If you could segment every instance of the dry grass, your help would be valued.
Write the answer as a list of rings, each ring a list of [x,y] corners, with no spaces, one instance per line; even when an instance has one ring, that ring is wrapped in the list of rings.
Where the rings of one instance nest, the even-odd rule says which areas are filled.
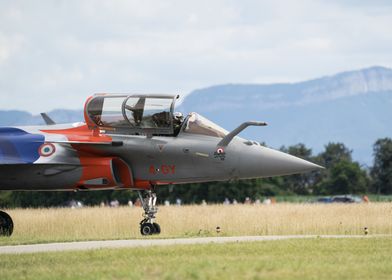
[[[163,229],[160,237],[174,237],[216,235],[215,228],[219,225],[223,231],[219,234],[224,236],[245,235],[327,234],[363,234],[363,228],[368,227],[371,234],[392,234],[392,203],[346,204],[281,204],[271,205],[220,205],[198,206],[161,206],[158,213],[157,220]],[[6,211],[13,217],[15,225],[14,233],[11,238],[0,238],[0,244],[30,243],[60,241],[113,239],[134,238],[141,238],[139,231],[139,223],[142,213],[142,209],[138,207],[104,208],[95,208],[69,209],[17,209]]]

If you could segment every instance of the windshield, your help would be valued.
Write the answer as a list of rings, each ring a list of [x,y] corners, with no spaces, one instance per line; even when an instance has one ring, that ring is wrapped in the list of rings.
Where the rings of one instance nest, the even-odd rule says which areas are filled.
[[[191,113],[189,116],[188,121],[184,130],[184,132],[188,133],[205,135],[209,136],[222,138],[228,134],[228,131],[227,131],[219,126],[198,114],[196,113]]]

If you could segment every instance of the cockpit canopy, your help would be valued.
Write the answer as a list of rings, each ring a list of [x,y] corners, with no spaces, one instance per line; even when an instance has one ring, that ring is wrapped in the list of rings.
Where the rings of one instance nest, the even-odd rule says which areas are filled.
[[[86,105],[85,110],[87,121],[90,125],[96,126],[104,130],[109,130],[113,132],[131,134],[137,133],[150,134],[173,134],[173,112],[176,96],[148,95],[112,95],[105,94],[101,95],[95,95]]]
[[[183,133],[194,134],[223,138],[228,132],[207,119],[196,113],[190,113],[185,119],[173,115],[174,106],[177,96],[149,95],[125,95],[99,94],[92,97],[87,103],[85,109],[86,122],[92,127],[97,127],[102,131],[107,133],[120,134],[160,135],[176,136],[182,131]]]

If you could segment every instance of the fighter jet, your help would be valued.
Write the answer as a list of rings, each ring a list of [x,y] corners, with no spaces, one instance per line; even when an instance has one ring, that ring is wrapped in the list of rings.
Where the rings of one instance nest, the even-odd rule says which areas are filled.
[[[323,168],[299,158],[265,147],[257,142],[241,138],[237,135],[249,126],[266,126],[265,122],[251,121],[243,123],[230,133],[197,113],[190,113],[186,116],[173,112],[178,95],[95,94],[86,101],[84,109],[84,122],[72,124],[57,124],[44,113],[45,126],[8,127],[0,127],[0,190],[74,191],[83,190],[124,189],[137,191],[144,210],[143,219],[140,223],[140,231],[142,235],[160,234],[161,230],[160,225],[155,222],[157,210],[157,200],[156,191],[158,187],[176,184],[258,178],[294,174]],[[13,221],[7,213],[0,211],[0,234],[11,236],[13,229]]]

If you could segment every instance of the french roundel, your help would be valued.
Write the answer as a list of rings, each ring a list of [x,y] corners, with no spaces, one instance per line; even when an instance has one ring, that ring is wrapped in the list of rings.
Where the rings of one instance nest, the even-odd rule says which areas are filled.
[[[56,149],[54,145],[50,143],[46,143],[42,145],[41,145],[39,149],[39,152],[40,156],[47,157],[52,156],[50,155],[54,154],[54,153]]]
[[[218,154],[223,154],[224,153],[224,149],[222,148],[218,148],[217,151]]]

